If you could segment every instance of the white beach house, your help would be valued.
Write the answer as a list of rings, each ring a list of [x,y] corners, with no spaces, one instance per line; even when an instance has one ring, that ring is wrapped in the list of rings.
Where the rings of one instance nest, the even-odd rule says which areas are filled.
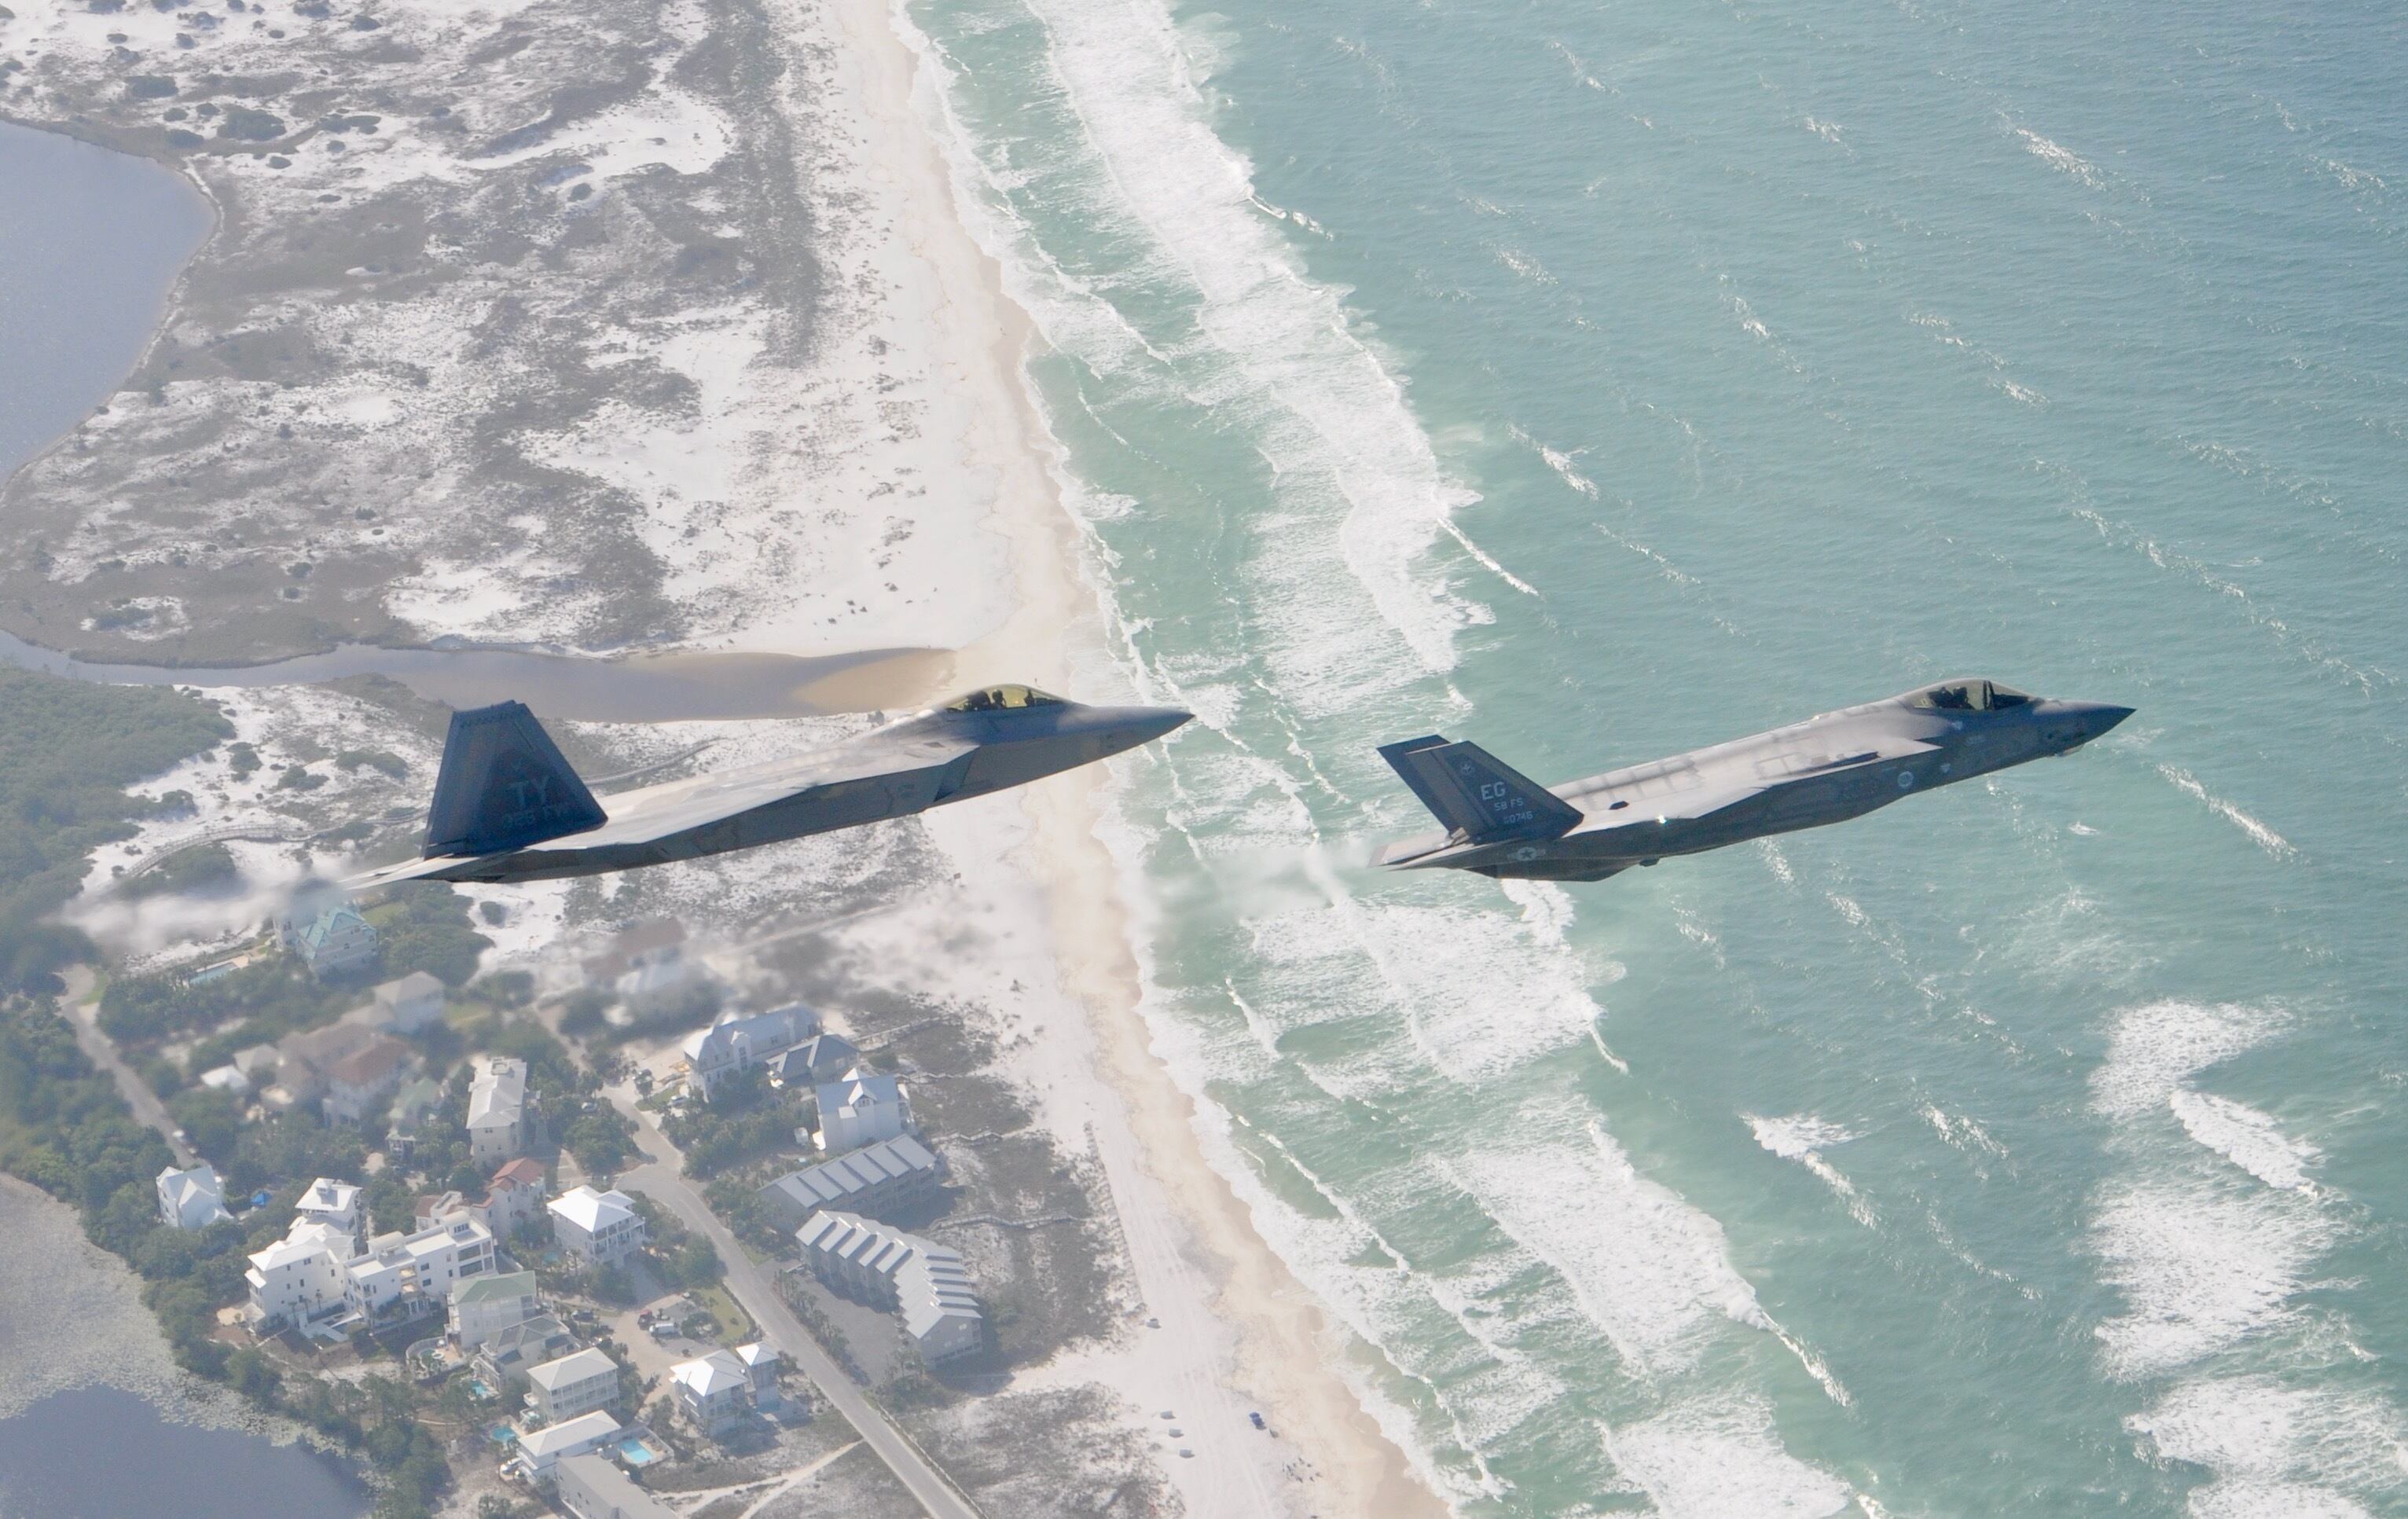
[[[527,1145],[526,1105],[527,1067],[524,1061],[509,1057],[480,1056],[475,1062],[466,1117],[472,1162],[491,1166],[521,1154]]]
[[[633,1207],[633,1199],[616,1190],[597,1194],[591,1186],[581,1184],[547,1204],[554,1223],[555,1240],[572,1257],[590,1265],[615,1265],[644,1246],[646,1239],[645,1225]]]
[[[909,1127],[902,1086],[895,1076],[868,1073],[855,1066],[836,1082],[824,1083],[816,1089],[820,1127],[815,1138],[820,1149],[833,1154],[898,1137]]]
[[[723,1350],[671,1367],[670,1374],[678,1405],[697,1428],[715,1435],[734,1427],[752,1409],[752,1380],[745,1365],[728,1351]]]
[[[358,1186],[320,1177],[306,1189],[295,1207],[297,1219],[335,1227],[356,1242],[365,1237],[366,1212],[362,1190]]]
[[[596,1411],[519,1436],[518,1469],[532,1481],[549,1483],[555,1467],[563,1458],[597,1450],[620,1435],[622,1426],[609,1414]]]
[[[232,1217],[224,1207],[222,1186],[212,1166],[204,1161],[189,1169],[166,1168],[156,1179],[158,1203],[162,1218],[171,1227],[183,1230],[203,1229]]]

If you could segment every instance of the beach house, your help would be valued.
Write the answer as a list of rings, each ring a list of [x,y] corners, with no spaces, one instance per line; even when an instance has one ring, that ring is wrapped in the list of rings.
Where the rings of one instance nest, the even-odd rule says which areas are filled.
[[[821,1032],[767,1060],[772,1082],[780,1085],[810,1088],[838,1079],[859,1062],[860,1051],[841,1035]]]
[[[358,1186],[321,1177],[312,1182],[296,1202],[296,1221],[313,1222],[335,1229],[356,1243],[365,1237],[366,1217],[364,1194]]]
[[[462,1283],[452,1292],[448,1310],[448,1331],[463,1353],[474,1353],[501,1332],[537,1317],[541,1309],[537,1277],[530,1271],[488,1274]]]
[[[618,1365],[600,1349],[589,1347],[531,1368],[527,1373],[526,1407],[546,1425],[556,1425],[616,1402],[622,1390]]]
[[[820,1127],[813,1139],[820,1149],[833,1155],[904,1134],[909,1125],[903,1090],[897,1077],[870,1073],[855,1066],[836,1082],[816,1087]]]
[[[686,1063],[689,1093],[707,1101],[721,1083],[813,1037],[819,1027],[818,1014],[798,1004],[751,1016],[724,1013],[708,1028],[688,1036],[680,1048]]]
[[[517,1442],[519,1454],[515,1461],[522,1474],[531,1481],[549,1485],[557,1464],[566,1457],[597,1450],[619,1436],[622,1427],[609,1414],[597,1411],[521,1435]]]
[[[553,1222],[555,1240],[573,1258],[587,1265],[609,1266],[619,1263],[645,1245],[645,1226],[630,1197],[616,1190],[598,1194],[589,1185],[581,1184],[547,1204]]]
[[[472,1161],[481,1165],[494,1165],[521,1154],[527,1145],[526,1104],[527,1067],[523,1060],[499,1056],[479,1056],[475,1062],[466,1117]]]
[[[359,1124],[377,1100],[396,1088],[414,1064],[416,1056],[408,1046],[388,1036],[375,1035],[361,1048],[326,1067],[322,1111],[329,1124]]]
[[[248,1257],[246,1315],[253,1329],[263,1331],[280,1325],[302,1326],[339,1311],[345,1303],[343,1263],[357,1247],[349,1232],[304,1218],[297,1219],[282,1240]]]
[[[373,1238],[365,1252],[344,1264],[346,1305],[372,1327],[381,1327],[443,1310],[459,1285],[494,1270],[496,1255],[492,1231],[464,1212],[455,1212],[410,1234],[390,1233]]]
[[[372,994],[373,1019],[377,1025],[392,1032],[406,1035],[417,1033],[442,1020],[446,995],[442,982],[423,969],[376,986]]]
[[[346,903],[330,906],[306,918],[287,918],[281,928],[285,944],[319,980],[363,969],[375,961],[380,944],[376,931],[353,907]]]
[[[714,1436],[737,1426],[752,1410],[752,1380],[745,1366],[731,1352],[720,1350],[699,1358],[677,1364],[669,1370],[677,1404],[695,1427]]]
[[[222,1185],[212,1166],[204,1161],[188,1169],[165,1168],[156,1178],[158,1205],[163,1221],[172,1228],[183,1230],[204,1229],[214,1224],[232,1219],[224,1206]]]
[[[532,1368],[558,1358],[574,1348],[574,1340],[557,1318],[550,1313],[541,1313],[491,1333],[473,1354],[471,1364],[477,1374],[492,1387],[507,1396],[523,1387]]]
[[[520,1157],[501,1166],[492,1177],[485,1200],[471,1209],[498,1238],[506,1240],[540,1213],[548,1190],[545,1168],[533,1158]]]
[[[779,1375],[783,1364],[780,1354],[759,1340],[735,1348],[733,1354],[745,1369],[751,1385],[751,1395],[755,1407],[774,1407],[780,1400]]]

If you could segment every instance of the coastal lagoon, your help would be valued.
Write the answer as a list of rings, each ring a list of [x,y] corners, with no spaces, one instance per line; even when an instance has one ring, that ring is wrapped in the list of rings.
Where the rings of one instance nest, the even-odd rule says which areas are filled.
[[[131,1270],[84,1240],[72,1211],[14,1177],[0,1176],[0,1519],[150,1519],[169,1513],[205,1519],[348,1519],[367,1510],[370,1495],[342,1466],[293,1439],[291,1427],[270,1424],[236,1395],[178,1370]]]
[[[86,1387],[52,1396],[0,1424],[0,1519],[152,1519],[171,1514],[182,1519],[339,1519],[366,1512],[370,1499],[366,1488],[332,1460],[298,1444],[279,1445],[254,1433],[169,1421],[151,1401],[111,1387]]]
[[[212,212],[206,199],[179,175],[159,165],[58,135],[0,121],[0,481],[108,399],[150,343],[178,273],[210,231]]]
[[[2382,9],[1916,5],[1168,6],[1116,0],[908,0],[968,215],[1042,333],[1034,386],[1066,457],[1122,666],[1202,719],[1124,772],[1111,840],[1141,901],[1149,1023],[1258,1228],[1342,1323],[1349,1373],[1389,1432],[1464,1514],[2408,1513],[2408,1229],[2402,1126],[2408,631],[2408,37]],[[1825,829],[1574,888],[1369,873],[1374,843],[1429,824],[1372,746],[1440,730],[1555,782],[1968,673],[2140,710],[2105,743]]]

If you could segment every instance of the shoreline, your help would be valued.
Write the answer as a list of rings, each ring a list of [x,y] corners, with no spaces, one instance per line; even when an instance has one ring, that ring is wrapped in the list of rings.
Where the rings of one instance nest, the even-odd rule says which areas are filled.
[[[1329,1364],[1336,1332],[1326,1311],[1255,1231],[1237,1193],[1210,1163],[1196,1132],[1197,1110],[1154,1053],[1118,867],[1097,833],[1106,771],[1028,788],[1020,809],[1031,826],[1026,863],[1040,890],[1061,989],[1084,1021],[1098,1080],[1123,1116],[1134,1163],[1175,1225],[1174,1249],[1203,1274],[1206,1312],[1229,1331],[1224,1388],[1255,1397],[1277,1432],[1304,1455],[1315,1482],[1288,1483],[1294,1509],[1414,1519],[1450,1512]],[[1005,293],[1002,271],[961,222],[949,169],[912,100],[923,66],[897,29],[890,0],[841,0],[835,9],[864,69],[861,106],[899,126],[880,136],[888,166],[918,171],[904,198],[929,223],[911,243],[948,286],[948,308],[971,333],[982,332],[986,377],[955,368],[961,380],[994,381],[1010,424],[989,413],[980,441],[1010,454],[992,519],[1008,537],[1017,597],[1004,624],[960,653],[966,678],[1020,656],[1057,671],[1070,666],[1075,644],[1092,638],[1100,609],[1083,572],[1077,525],[1060,496],[1043,420],[1026,388],[1025,363],[1037,327]],[[896,165],[908,143],[918,165]]]

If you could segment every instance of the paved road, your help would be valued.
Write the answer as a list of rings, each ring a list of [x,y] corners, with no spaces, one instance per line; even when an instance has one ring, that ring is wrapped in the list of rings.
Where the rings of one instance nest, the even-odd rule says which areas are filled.
[[[619,1174],[618,1186],[644,1193],[713,1243],[725,1268],[724,1283],[771,1342],[809,1377],[823,1397],[849,1422],[933,1519],[983,1519],[981,1511],[870,1403],[792,1312],[765,1271],[753,1263],[734,1236],[709,1209],[697,1190],[682,1177],[682,1156],[635,1101],[632,1092],[621,1087],[610,1092],[611,1101],[638,1125],[640,1144],[654,1159]]]
[[[94,979],[88,967],[71,967],[64,977],[66,985],[65,1009],[82,1052],[112,1078],[136,1119],[157,1130],[166,1140],[180,1167],[189,1168],[197,1163],[197,1154],[176,1134],[177,1127],[158,1096],[123,1061],[110,1039],[96,1026],[97,999],[91,996]]]

